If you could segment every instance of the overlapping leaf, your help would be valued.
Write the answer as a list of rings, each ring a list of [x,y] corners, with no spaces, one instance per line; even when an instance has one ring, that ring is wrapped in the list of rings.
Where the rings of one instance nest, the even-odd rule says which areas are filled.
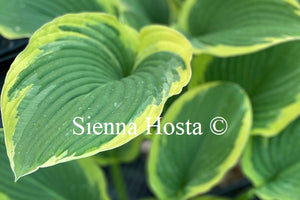
[[[218,56],[228,56],[239,55],[252,52],[280,43],[287,41],[300,39],[300,5],[294,0],[249,0],[245,1],[237,0],[187,0],[181,13],[179,26],[189,37],[194,47],[195,53],[203,53],[212,54]]]
[[[128,142],[146,129],[148,123],[154,123],[156,117],[160,115],[164,104],[168,97],[181,92],[182,87],[188,83],[190,76],[191,47],[187,40],[179,33],[166,27],[160,26],[150,26],[143,29],[139,33],[125,25],[121,24],[112,16],[105,14],[84,13],[66,15],[56,19],[42,28],[33,35],[27,48],[17,57],[8,73],[3,89],[1,106],[9,158],[17,178],[40,168],[50,166],[54,164],[92,155],[96,153],[114,148]],[[106,126],[107,130],[99,129],[95,132],[92,125],[96,123],[113,123],[114,126]],[[124,123],[126,127],[121,126],[117,135],[117,123]],[[154,117],[148,122],[145,118]],[[79,126],[74,124],[75,117]]]
[[[191,90],[180,97],[170,108],[163,120],[161,127],[162,132],[166,123],[172,123],[176,128],[178,123],[186,123],[189,119],[189,123],[200,122],[202,129],[202,135],[187,134],[187,132],[194,133],[194,125],[189,125],[189,129],[184,125],[185,134],[181,135],[176,135],[174,130],[173,135],[155,135],[153,144],[151,148],[148,170],[148,174],[151,186],[157,196],[161,199],[186,199],[207,191],[222,179],[223,176],[231,167],[235,165],[247,141],[251,126],[251,107],[248,97],[238,85],[230,83],[209,83]],[[213,128],[211,123],[215,117],[223,117],[227,122],[227,126],[224,127],[225,123],[217,124],[217,129],[228,129],[223,135],[214,135],[211,128]],[[166,129],[169,134],[173,130],[169,124]],[[181,132],[177,127],[175,132]]]
[[[49,1],[41,0],[1,0],[0,5],[0,34],[8,38],[13,39],[18,38],[27,37],[31,36],[34,32],[44,24],[50,21],[59,16],[70,13],[77,13],[87,11],[115,13],[118,5],[116,0],[111,0],[53,0]]]
[[[152,24],[165,24],[165,25],[169,24],[170,18],[170,8],[168,2],[168,0],[150,0],[152,1],[146,0],[120,0],[120,7],[119,5],[120,13],[120,20],[128,24],[138,30],[147,25]]]
[[[217,58],[206,55],[202,55],[195,59],[193,65],[193,79],[191,83],[193,85],[201,83],[204,81],[210,81],[219,80],[235,82],[239,84],[246,90],[252,101],[254,115],[253,134],[259,134],[269,136],[278,134],[282,130],[300,114],[300,59],[299,55],[300,49],[300,42],[294,41],[275,46],[266,50],[248,55],[228,58]]]
[[[16,183],[14,181],[14,176],[11,170],[7,156],[4,141],[3,131],[1,128],[0,133],[0,200],[10,200],[8,199],[21,200],[25,200],[29,199],[33,200],[48,199],[55,199],[60,200],[67,199],[78,200],[82,199],[99,200],[105,200],[109,199],[106,190],[106,184],[102,172],[92,160],[88,159],[61,164],[52,168],[43,169],[35,174],[29,176],[22,179]]]
[[[299,198],[300,194],[299,187],[300,189],[300,159],[299,155],[300,151],[300,118],[299,118],[288,126],[283,132],[276,136],[271,138],[266,138],[258,136],[254,137],[249,144],[243,159],[243,170],[245,173],[251,180],[254,184],[256,188],[254,191],[259,197],[265,200],[273,200],[277,199],[284,200],[294,200]]]

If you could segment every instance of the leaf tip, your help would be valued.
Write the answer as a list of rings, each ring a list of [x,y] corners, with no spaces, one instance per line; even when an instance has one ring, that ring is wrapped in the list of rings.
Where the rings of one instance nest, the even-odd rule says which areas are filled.
[[[15,183],[21,178],[26,175],[24,175],[24,174],[16,172],[13,168],[12,170],[14,174],[14,181]]]
[[[12,170],[14,174],[14,182],[16,182],[21,179],[21,178],[30,174],[38,170],[40,168],[33,169],[33,170],[29,168],[27,168],[23,165],[19,167],[15,165],[14,166],[12,169]]]

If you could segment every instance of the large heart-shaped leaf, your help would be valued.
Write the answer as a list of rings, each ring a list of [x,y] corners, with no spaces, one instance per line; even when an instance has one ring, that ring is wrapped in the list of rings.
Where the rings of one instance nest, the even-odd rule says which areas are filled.
[[[163,26],[150,26],[143,29],[139,33],[125,25],[121,24],[112,15],[91,13],[82,13],[63,16],[44,26],[32,36],[28,46],[16,59],[9,70],[3,89],[1,106],[9,158],[16,177],[35,171],[40,167],[50,166],[54,164],[92,155],[102,151],[114,148],[127,142],[146,130],[148,123],[152,124],[160,114],[167,98],[180,92],[183,86],[187,84],[191,74],[190,63],[192,52],[189,42],[178,32]],[[153,117],[149,122],[146,117]]]
[[[120,20],[128,24],[138,30],[147,25],[152,24],[169,24],[170,18],[170,10],[168,2],[168,0],[150,0],[152,1],[146,0],[120,0]]]
[[[106,185],[103,173],[94,162],[90,158],[82,160],[61,164],[52,168],[44,169],[19,181],[15,184],[14,180],[14,176],[11,170],[7,156],[4,141],[3,128],[0,131],[0,197],[1,200],[11,199],[16,200],[27,200],[54,199],[58,200],[69,199],[76,200],[87,199],[92,200],[109,199],[106,190]]]
[[[187,0],[182,10],[179,24],[179,28],[183,30],[189,37],[194,47],[195,53],[203,53],[212,54],[218,56],[230,56],[243,54],[253,52],[285,41],[296,40],[300,40],[300,5],[294,0],[213,0]]]
[[[39,28],[45,23],[50,21],[59,16],[69,13],[77,13],[87,11],[93,11],[115,13],[118,4],[116,0],[53,0],[49,1],[45,0],[1,0],[0,5],[0,34],[8,38],[12,39],[16,38],[29,37]]]
[[[223,176],[231,167],[235,165],[242,152],[248,138],[251,126],[252,118],[250,102],[247,96],[244,92],[238,85],[231,83],[209,83],[191,90],[181,96],[169,109],[161,123],[161,133],[172,133],[171,122],[175,127],[172,135],[163,134],[161,135],[155,135],[151,149],[148,170],[150,184],[156,195],[161,199],[186,199],[207,191],[220,181]],[[198,122],[201,123],[202,135],[197,135],[200,131],[196,128],[200,126],[194,124]],[[223,129],[224,135],[214,135],[212,131],[216,134],[221,134],[214,131]],[[182,133],[184,129],[184,135],[178,135],[174,132]],[[187,126],[187,122],[192,124]],[[189,136],[188,132],[192,133]]]
[[[236,82],[242,86],[247,92],[251,99],[253,108],[254,115],[253,134],[259,134],[269,136],[278,134],[283,129],[300,114],[300,59],[299,55],[300,49],[300,41],[293,41],[270,48],[266,50],[248,55],[228,58],[217,58],[206,55],[202,55],[195,59],[193,65],[194,71],[192,85],[201,83],[204,81],[210,81],[219,80]]]
[[[299,199],[300,193],[300,156],[299,158],[300,150],[300,118],[299,118],[291,124],[277,136],[270,138],[265,138],[260,136],[256,136],[251,139],[246,149],[246,152],[242,161],[243,170],[247,176],[251,179],[255,186],[254,192],[260,197],[265,200],[294,200]]]

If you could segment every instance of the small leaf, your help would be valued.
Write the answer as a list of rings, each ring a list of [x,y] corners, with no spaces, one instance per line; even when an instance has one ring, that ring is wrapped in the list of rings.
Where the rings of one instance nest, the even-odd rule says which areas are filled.
[[[179,20],[179,28],[183,30],[189,38],[193,45],[195,54],[205,53],[223,57],[228,56],[239,55],[253,52],[287,41],[296,40],[300,40],[300,5],[294,0],[249,0],[245,1],[237,0],[187,0],[183,7]]]
[[[242,163],[243,170],[245,173],[255,185],[255,193],[261,198],[265,200],[273,200],[277,199],[284,200],[294,200],[299,199],[300,193],[299,189],[300,187],[300,156],[299,158],[300,150],[300,118],[298,118],[277,136],[271,138],[267,138],[259,136],[256,136],[251,139],[246,149],[246,152],[243,158]]]
[[[16,183],[14,181],[14,176],[10,168],[9,161],[7,157],[4,141],[3,130],[0,130],[0,175],[1,179],[0,184],[0,200],[10,200],[8,199],[18,200],[31,199],[29,200],[52,199],[62,200],[67,199],[78,200],[82,199],[97,200],[105,200],[109,199],[106,190],[106,185],[103,173],[97,165],[90,159],[79,160],[58,165],[52,168],[43,169],[32,175],[26,177]]]
[[[101,152],[92,158],[94,158],[94,159],[99,165],[104,166],[110,165],[118,163],[128,163],[134,160],[138,157],[140,153],[141,143],[143,141],[144,137],[140,136],[127,143],[126,144],[112,150]]]
[[[208,83],[193,89],[185,93],[172,105],[161,123],[161,131],[166,129],[169,134],[173,130],[169,124],[165,129],[166,124],[172,123],[175,127],[179,126],[184,129],[184,135],[176,135],[175,131],[179,133],[183,132],[179,128],[175,128],[172,135],[163,134],[154,136],[153,144],[151,148],[150,157],[148,168],[148,174],[151,186],[156,195],[161,199],[186,199],[208,191],[219,182],[227,171],[236,164],[248,139],[251,126],[251,109],[248,97],[238,85],[230,83]],[[222,135],[214,135],[211,131],[213,127],[214,118],[219,116],[224,118],[228,122],[225,128],[225,122],[220,123],[217,129],[221,129],[228,130]],[[203,135],[188,134],[187,122],[194,125],[188,125],[190,133],[199,133],[194,123],[200,122]],[[184,123],[183,127],[180,123]]]
[[[32,37],[26,49],[16,58],[7,75],[3,89],[1,107],[9,157],[14,171],[17,178],[34,171],[41,167],[45,167],[68,161],[93,155],[101,151],[110,150],[126,143],[147,129],[147,117],[153,117],[149,124],[155,123],[155,118],[159,116],[167,99],[172,96],[181,92],[183,86],[187,84],[191,75],[190,63],[192,52],[189,42],[179,33],[169,28],[162,26],[149,26],[142,29],[139,33],[127,26],[119,23],[115,17],[106,14],[88,13],[71,14],[58,18],[39,29]],[[96,123],[102,124],[102,129],[94,129]]]
[[[94,11],[102,12],[115,13],[115,9],[117,8],[117,4],[115,0],[53,0],[49,1],[41,0],[3,0],[0,4],[0,34],[7,38],[12,39],[27,37],[31,36],[34,32],[44,24],[50,21],[59,16],[70,13],[77,13],[81,12]]]
[[[214,81],[218,80],[235,82],[241,85],[246,91],[250,97],[252,104],[254,116],[253,128],[252,133],[261,135],[270,136],[278,134],[283,129],[300,114],[300,59],[299,55],[300,49],[300,41],[294,41],[286,43],[255,53],[249,55],[226,58],[219,58],[201,55],[193,61],[193,76],[192,81],[193,85],[199,84],[206,81]]]

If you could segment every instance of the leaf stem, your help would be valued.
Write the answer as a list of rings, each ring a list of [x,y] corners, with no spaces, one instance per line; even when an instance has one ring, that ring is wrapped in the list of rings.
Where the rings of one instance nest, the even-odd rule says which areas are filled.
[[[114,162],[114,163],[110,165],[110,172],[115,189],[119,200],[128,200],[128,196],[124,180],[119,163],[118,162]]]

